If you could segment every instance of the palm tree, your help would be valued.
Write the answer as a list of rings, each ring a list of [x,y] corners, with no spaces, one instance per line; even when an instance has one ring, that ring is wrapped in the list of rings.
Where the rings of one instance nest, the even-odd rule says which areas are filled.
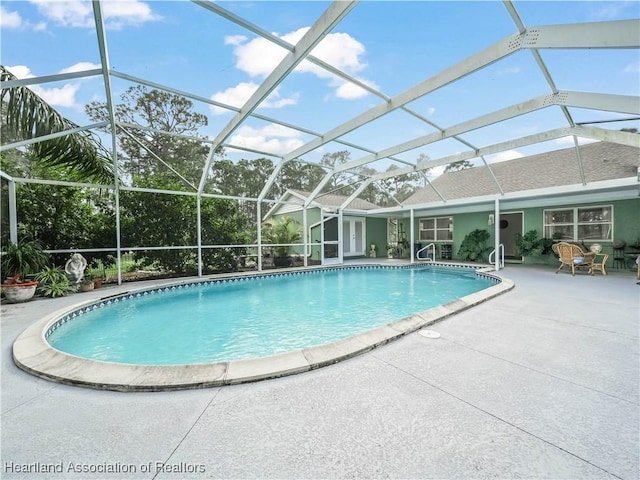
[[[299,222],[287,216],[276,219],[270,219],[263,224],[263,238],[273,245],[278,245],[275,249],[275,253],[274,262],[276,266],[290,266],[292,262],[289,254],[292,247],[287,244],[293,244],[302,240],[302,227]]]
[[[114,172],[112,160],[96,135],[87,131],[82,131],[55,138],[44,140],[31,145],[35,158],[45,166],[61,167],[68,171],[70,178],[80,181],[91,181],[110,184],[114,182]],[[13,88],[1,88],[0,93],[0,101],[2,105],[2,120],[8,130],[23,140],[33,139],[42,136],[77,128],[78,126],[61,115],[40,97],[24,85]],[[18,79],[0,64],[0,83]]]

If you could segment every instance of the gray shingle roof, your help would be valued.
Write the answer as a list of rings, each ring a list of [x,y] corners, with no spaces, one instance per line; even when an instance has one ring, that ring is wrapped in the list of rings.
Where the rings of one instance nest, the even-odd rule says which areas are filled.
[[[582,183],[575,148],[569,148],[491,164],[491,168],[505,193]],[[599,142],[580,146],[580,153],[587,183],[592,182],[637,176],[637,169],[640,164],[640,148],[605,142]],[[448,200],[498,194],[499,191],[486,166],[481,166],[441,175],[432,181],[433,186]],[[404,202],[405,205],[419,204],[441,200],[431,187],[427,186],[415,193]]]

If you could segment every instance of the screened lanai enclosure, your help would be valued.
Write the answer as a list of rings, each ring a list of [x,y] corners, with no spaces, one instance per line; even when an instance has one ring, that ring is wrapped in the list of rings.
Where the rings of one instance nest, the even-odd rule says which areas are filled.
[[[488,209],[497,221],[504,206],[514,199],[531,201],[556,195],[580,195],[584,204],[590,198],[637,199],[640,170],[629,170],[614,178],[590,179],[583,164],[583,146],[596,142],[640,148],[640,25],[637,2],[495,2],[351,2],[230,2],[192,1],[149,2],[135,1],[5,2],[2,6],[2,166],[2,245],[36,240],[62,265],[72,252],[82,252],[93,268],[114,269],[114,281],[120,282],[129,270],[177,276],[280,267],[276,259],[284,255],[296,258],[283,266],[340,263],[351,256],[385,255],[390,245],[413,262],[415,250],[401,247],[420,239],[415,220],[431,212],[471,212]],[[572,149],[577,173],[553,172],[546,162],[544,175],[563,176],[562,187],[510,190],[493,170],[495,165],[566,148]],[[437,177],[473,167],[490,177],[492,191],[479,197],[451,198],[437,188]],[[436,195],[428,201],[415,201],[422,189]]]

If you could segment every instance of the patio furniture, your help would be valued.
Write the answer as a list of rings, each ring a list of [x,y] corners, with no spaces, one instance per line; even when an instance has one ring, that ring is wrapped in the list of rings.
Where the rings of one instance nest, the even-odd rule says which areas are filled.
[[[594,255],[594,259],[589,270],[590,275],[595,271],[600,271],[603,275],[607,276],[606,269],[606,263],[609,256],[610,255],[598,253]]]
[[[595,254],[591,252],[586,252],[578,245],[565,242],[560,242],[552,245],[552,249],[558,256],[561,263],[560,267],[556,271],[557,274],[565,265],[571,269],[571,273],[575,276],[576,269],[583,267],[588,267],[590,275],[593,275],[592,265],[595,258]]]

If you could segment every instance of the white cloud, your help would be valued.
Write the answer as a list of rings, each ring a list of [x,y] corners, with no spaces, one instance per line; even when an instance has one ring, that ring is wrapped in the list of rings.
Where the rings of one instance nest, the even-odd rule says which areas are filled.
[[[616,18],[622,14],[629,6],[634,12],[637,11],[637,2],[632,0],[625,0],[627,1],[604,2],[605,6],[595,11],[592,16],[598,20],[607,20]]]
[[[40,13],[52,21],[60,25],[79,28],[93,28],[94,24],[93,10],[91,2],[77,0],[53,1],[47,0],[31,0],[37,7]],[[111,0],[107,2],[101,2],[103,16],[108,27],[116,29],[120,29],[129,25],[138,25],[146,22],[159,20],[162,18],[153,12],[148,4],[137,0]]]
[[[10,11],[3,6],[0,6],[0,28],[11,29],[17,30],[30,28],[37,31],[46,29],[46,24],[43,22],[35,24],[23,19],[18,12]]]
[[[640,73],[640,62],[636,62],[628,65],[624,68],[623,72],[626,73],[633,73],[635,74]]]
[[[261,37],[250,40],[246,36],[236,35],[225,37],[225,44],[233,46],[233,52],[236,58],[236,67],[252,77],[267,77],[279,63],[288,53],[288,51]],[[326,36],[313,50],[311,54],[329,64],[353,76],[367,68],[367,64],[362,60],[366,50],[361,43],[346,33],[333,33]],[[294,72],[301,73],[310,73],[320,78],[329,80],[328,85],[334,89],[334,95],[339,98],[350,99],[362,97],[369,92],[340,78],[328,71],[305,60],[298,65]],[[281,36],[283,40],[295,45],[310,28],[305,27]],[[359,79],[363,82],[376,88],[374,83],[363,79]]]
[[[335,97],[349,100],[347,99],[353,99],[360,98],[366,96],[369,92],[356,84],[339,79],[339,80],[330,83],[330,85],[337,86],[335,92]],[[375,89],[378,89],[378,86],[374,82],[361,79],[358,79],[363,83]]]
[[[212,100],[239,108],[243,106],[253,93],[258,89],[259,85],[252,82],[243,82],[222,92],[219,92],[211,96]],[[290,97],[281,97],[278,89],[275,89],[260,105],[260,107],[271,108],[279,108],[288,105],[292,105],[296,103],[298,98],[297,94]],[[211,106],[211,110],[214,115],[220,115],[229,112],[229,110],[213,106]]]
[[[15,66],[6,66],[7,70],[19,79],[31,78],[35,76],[31,73],[29,68],[23,65],[17,65]]]
[[[269,75],[282,59],[289,53],[284,49],[261,37],[250,40],[243,36],[225,37],[225,44],[233,46],[233,53],[236,58],[236,68],[246,73],[251,77],[265,77]]]
[[[509,67],[501,69],[498,73],[501,75],[515,75],[519,74],[522,70],[522,68],[518,66],[513,66],[515,67]]]
[[[60,87],[44,87],[40,85],[30,85],[28,88],[41,97],[49,104],[54,107],[80,108],[76,101],[76,95],[80,87],[80,82],[76,81],[73,83],[67,83]],[[23,65],[6,66],[9,71],[19,79],[31,78],[35,77],[28,67]],[[66,73],[96,68],[100,66],[87,62],[81,62],[61,70],[59,73]]]
[[[280,108],[289,105],[295,105],[299,98],[299,94],[296,93],[289,97],[285,97],[281,98],[278,89],[276,89],[261,103],[260,107],[273,108]]]
[[[79,62],[71,66],[63,69],[58,73],[69,73],[78,72],[100,68],[101,68],[101,64],[96,64],[89,62]]]
[[[446,168],[446,166],[435,166],[437,167],[432,167],[428,172],[428,176],[431,180],[443,174]]]
[[[246,126],[239,128],[235,135],[230,138],[229,143],[238,146],[271,153],[275,155],[283,155],[303,145],[300,132],[279,125],[271,124],[259,129]]]
[[[574,141],[573,136],[567,136],[555,140],[555,145],[566,146],[574,146]],[[597,142],[598,140],[591,139],[582,137],[578,137],[578,142],[580,145]]]
[[[66,84],[61,87],[43,88],[37,85],[34,85],[30,87],[33,91],[43,98],[49,105],[56,107],[67,107],[72,108],[77,106],[75,99],[76,94],[80,86],[77,84]]]
[[[0,6],[0,27],[10,29],[18,29],[24,26],[23,20],[18,12],[11,12],[7,10],[4,6]]]
[[[492,155],[486,157],[488,163],[496,163],[504,161],[512,160],[517,158],[521,158],[525,156],[524,154],[516,150],[509,150],[501,152],[496,154]]]

